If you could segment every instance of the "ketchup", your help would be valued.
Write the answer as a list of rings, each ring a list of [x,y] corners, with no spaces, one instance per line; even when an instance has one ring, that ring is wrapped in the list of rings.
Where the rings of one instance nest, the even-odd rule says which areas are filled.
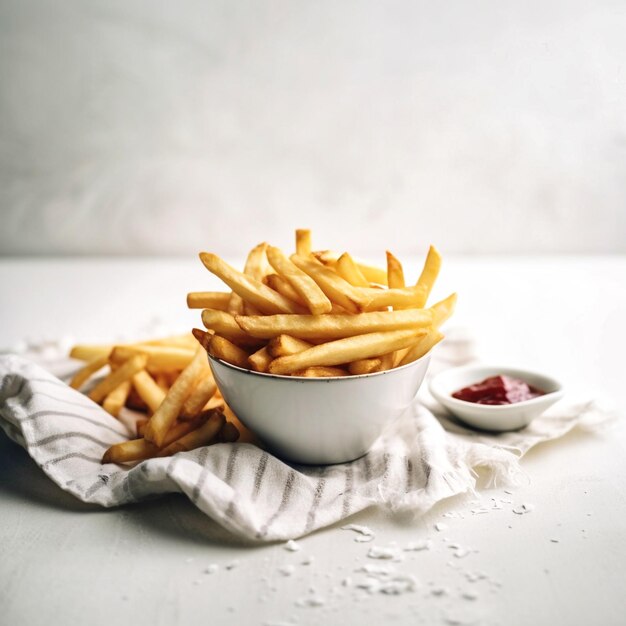
[[[498,375],[486,379],[481,382],[476,383],[459,390],[453,393],[451,397],[468,402],[489,405],[503,405],[516,403],[531,399],[545,394],[545,392],[537,388],[530,385],[523,380],[508,376],[502,375]]]

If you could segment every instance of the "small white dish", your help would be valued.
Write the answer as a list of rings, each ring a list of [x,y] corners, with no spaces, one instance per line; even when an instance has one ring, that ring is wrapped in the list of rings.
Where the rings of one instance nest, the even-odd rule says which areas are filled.
[[[429,386],[430,392],[436,400],[462,421],[471,426],[484,430],[501,432],[520,429],[528,425],[532,420],[540,415],[563,396],[563,387],[557,380],[536,372],[516,368],[480,365],[469,365],[443,371],[432,379]],[[545,395],[521,402],[504,405],[489,405],[479,404],[453,398],[453,393],[469,385],[480,382],[489,377],[498,375],[506,375],[518,378],[545,392]]]
[[[302,464],[333,464],[351,461],[365,454],[383,432],[384,428],[403,413],[413,402],[427,371],[430,358],[430,352],[418,360],[401,367],[373,374],[332,378],[310,378],[272,375],[243,369],[209,356],[209,362],[219,389],[226,402],[245,426],[251,429],[280,457]]]

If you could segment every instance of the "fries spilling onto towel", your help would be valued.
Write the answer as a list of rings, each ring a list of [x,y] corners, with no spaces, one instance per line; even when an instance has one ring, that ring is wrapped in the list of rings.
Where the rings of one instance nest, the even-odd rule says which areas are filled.
[[[116,418],[125,407],[146,416],[136,420],[137,438],[111,446],[103,456],[102,463],[124,463],[165,456],[211,444],[239,440],[241,431],[250,435],[225,404],[218,390],[210,370],[205,351],[191,334],[180,336],[131,344],[111,345],[77,345],[70,351],[70,356],[87,362],[71,381],[70,386],[81,390],[94,375],[108,367],[108,373],[94,384],[86,394]]]
[[[262,243],[250,250],[243,272],[235,269],[214,253],[200,252],[200,259],[206,268],[225,283],[231,292],[192,292],[187,295],[188,307],[203,310],[201,317],[206,330],[194,329],[193,334],[211,356],[239,367],[264,373],[305,377],[334,377],[375,373],[405,365],[422,357],[444,337],[439,328],[452,314],[456,301],[456,293],[426,308],[426,304],[440,270],[441,258],[437,250],[431,246],[416,284],[406,284],[403,265],[388,251],[386,270],[358,262],[347,252],[342,254],[329,251],[312,252],[310,230],[297,230],[296,235],[296,253],[289,256],[278,248]]]

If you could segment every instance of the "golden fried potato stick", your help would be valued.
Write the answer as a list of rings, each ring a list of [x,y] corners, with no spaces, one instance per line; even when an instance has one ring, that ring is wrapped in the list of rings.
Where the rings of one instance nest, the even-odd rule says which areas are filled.
[[[182,407],[181,414],[188,418],[198,415],[206,406],[209,401],[215,394],[217,386],[210,370],[206,370],[198,381]]]
[[[295,233],[296,249],[297,254],[305,257],[311,255],[311,231],[308,229],[296,229]]]
[[[254,247],[249,253],[244,268],[244,274],[260,281],[265,274],[266,266],[266,253],[267,243],[264,242]],[[245,312],[250,315],[244,308],[244,302],[239,294],[232,292],[227,309],[230,314],[239,314]],[[252,305],[248,304],[248,308]]]
[[[116,365],[125,362],[131,357],[138,354],[145,354],[148,358],[147,367],[156,370],[182,370],[192,361],[194,354],[194,350],[186,348],[163,346],[157,346],[142,344],[135,344],[131,346],[125,345],[115,346],[112,351],[109,359],[111,363]]]
[[[209,344],[212,336],[215,333],[211,332],[207,332],[196,328],[192,328],[192,334],[194,337],[200,344],[204,349],[204,350],[208,352]]]
[[[105,398],[102,405],[105,410],[114,417],[118,417],[120,410],[125,405],[131,390],[131,380],[126,380],[119,385],[108,394]]]
[[[165,394],[169,389],[171,385],[169,379],[166,372],[159,372],[154,374],[154,379],[159,387]]]
[[[156,457],[159,451],[157,446],[145,440],[145,438],[139,438],[122,442],[111,446],[105,453],[102,459],[102,463],[121,463],[147,459]],[[177,440],[203,425],[209,417],[209,413],[196,417],[193,421],[181,422],[176,422],[168,432],[164,441],[164,447],[169,446]],[[145,425],[140,426],[138,421],[138,430],[145,430]]]
[[[290,374],[313,366],[333,366],[352,362],[360,359],[371,358],[412,345],[418,338],[426,333],[426,329],[412,329],[386,332],[377,332],[345,338],[318,345],[296,354],[278,358],[271,362],[269,368],[270,373],[279,374]]]
[[[267,350],[271,357],[276,358],[283,356],[287,356],[301,352],[313,346],[314,345],[296,337],[284,334],[282,334],[270,340],[267,346]]]
[[[139,438],[143,438],[145,427],[147,424],[149,420],[147,419],[138,419],[135,425],[137,437]]]
[[[389,288],[405,288],[405,279],[402,265],[398,259],[389,251],[386,252],[387,266],[387,280]]]
[[[226,311],[231,297],[231,294],[223,292],[191,292],[187,294],[187,306],[191,309],[203,309],[205,308],[217,310]]]
[[[424,266],[416,285],[420,287],[424,290],[425,298],[425,302],[426,302],[440,271],[442,260],[441,255],[435,247],[431,245],[425,261]]]
[[[332,306],[330,299],[326,296],[324,292],[312,278],[298,267],[289,259],[284,254],[278,247],[268,246],[267,251],[267,257],[274,270],[288,282],[304,301],[307,307],[312,314],[319,315],[326,313],[330,313]]]
[[[153,414],[157,410],[165,398],[166,392],[147,371],[143,370],[135,374],[132,379],[133,385],[137,393]]]
[[[158,452],[158,457],[170,456],[180,452],[189,451],[199,447],[204,446],[212,442],[220,431],[224,423],[225,419],[224,414],[218,410],[213,410],[207,421],[201,426],[167,446]]]
[[[312,378],[321,378],[340,377],[347,376],[348,372],[342,368],[334,367],[315,366],[307,368],[301,371],[295,372],[293,376]]]
[[[249,368],[248,358],[249,354],[225,338],[214,334],[209,343],[208,352],[212,357],[222,360],[245,369]]]
[[[246,345],[259,346],[258,338],[252,337],[242,330],[230,313],[217,310],[205,309],[202,313],[202,321],[206,328],[222,336],[239,345]]]
[[[368,333],[425,327],[431,325],[433,318],[433,313],[428,309],[412,309],[399,311],[370,312],[353,315],[325,315],[321,316],[305,315],[243,316],[236,316],[236,323],[250,335],[265,339],[270,339],[279,335],[284,334],[303,339],[336,339]]]
[[[306,303],[298,293],[283,277],[276,274],[269,274],[264,278],[264,282],[271,288],[302,307],[306,307]]]
[[[369,287],[369,283],[349,253],[346,252],[340,256],[335,265],[335,269],[342,278],[354,286],[361,287]]]
[[[91,362],[98,358],[107,357],[110,353],[114,346],[111,344],[93,345],[89,344],[77,344],[71,350],[69,356],[74,359]]]
[[[424,290],[421,286],[413,287],[383,289],[367,288],[360,289],[362,296],[365,300],[363,307],[363,311],[370,311],[377,310],[391,306],[395,309],[419,309],[423,308],[426,302],[426,295]]]
[[[236,426],[231,422],[225,421],[218,435],[218,440],[223,443],[231,443],[236,441],[240,438],[240,433]]]
[[[145,368],[148,361],[147,355],[143,354],[135,354],[113,371],[91,390],[87,396],[95,402],[99,403],[112,391],[139,371]]]
[[[301,308],[280,294],[271,289],[261,282],[233,268],[215,254],[200,252],[200,259],[207,269],[217,276],[245,301],[252,304],[265,314],[288,313],[296,313],[303,312]]]
[[[313,259],[296,255],[292,255],[291,260],[297,267],[311,277],[330,300],[338,304],[350,312],[355,313],[360,311],[364,302],[367,300],[359,291],[359,290],[346,281],[334,271],[329,269]]]
[[[90,361],[76,373],[70,382],[69,386],[75,389],[79,389],[86,383],[89,378],[108,363],[108,352],[107,355],[97,357]]]
[[[381,358],[369,358],[365,359],[360,359],[349,364],[348,370],[351,375],[360,375],[372,373],[380,370],[381,366]]]
[[[199,347],[192,360],[172,385],[163,401],[151,417],[145,431],[145,439],[161,447],[165,439],[167,432],[175,421],[192,390],[195,382],[200,373],[208,368],[205,351]]]
[[[269,365],[273,358],[268,352],[267,345],[248,357],[248,362],[251,369],[258,372],[267,372]]]
[[[422,357],[434,347],[437,343],[443,339],[444,335],[437,329],[433,328],[413,346],[408,351],[399,364],[400,366],[405,365]]]
[[[355,262],[360,271],[369,282],[387,286],[387,273],[385,269],[380,268],[355,260]],[[336,264],[341,255],[336,252],[328,250],[312,252],[312,255],[322,263],[330,267],[335,267]]]
[[[457,302],[457,294],[453,293],[445,299],[438,302],[430,307],[433,313],[433,325],[437,328],[441,326],[453,313]]]

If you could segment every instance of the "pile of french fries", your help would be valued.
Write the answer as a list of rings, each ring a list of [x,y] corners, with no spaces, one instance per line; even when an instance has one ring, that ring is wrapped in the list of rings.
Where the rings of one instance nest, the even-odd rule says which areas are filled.
[[[215,383],[204,351],[191,334],[131,344],[113,345],[76,345],[69,356],[88,362],[71,380],[70,386],[81,390],[94,375],[108,367],[108,374],[96,382],[87,393],[88,397],[100,404],[113,416],[119,417],[123,406],[144,413],[146,417],[136,420],[137,438],[111,446],[103,456],[102,463],[122,463],[166,456],[219,442],[231,442],[237,440],[243,427],[225,405]]]
[[[355,261],[348,252],[341,254],[329,251],[312,252],[310,230],[296,230],[296,253],[288,257],[278,248],[262,243],[250,250],[243,272],[236,270],[215,254],[202,252],[199,257],[205,267],[229,287],[231,292],[192,292],[187,295],[188,307],[202,309],[202,321],[207,330],[193,329],[193,334],[210,355],[239,367],[265,373],[306,377],[334,377],[375,373],[407,364],[422,357],[444,337],[439,328],[452,314],[456,301],[456,293],[426,309],[426,304],[441,267],[441,255],[431,246],[417,282],[413,285],[406,285],[402,263],[391,253],[387,251],[387,268],[382,269]]]

